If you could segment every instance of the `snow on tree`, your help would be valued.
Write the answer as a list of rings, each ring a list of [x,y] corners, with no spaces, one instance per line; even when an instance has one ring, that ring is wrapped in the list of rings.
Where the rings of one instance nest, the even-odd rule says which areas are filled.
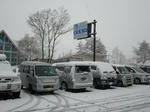
[[[120,51],[118,47],[116,47],[112,50],[111,63],[118,64],[127,64],[127,60],[124,54]]]
[[[137,63],[143,63],[143,65],[146,61],[150,60],[150,48],[149,43],[148,43],[145,41],[144,41],[140,43],[138,48],[134,48],[134,52],[136,56]]]
[[[25,35],[22,39],[18,41],[18,47],[22,53],[26,55],[28,58],[28,60],[32,60],[34,58],[40,58],[40,54],[41,54],[39,49],[41,49],[37,46],[39,46],[38,43],[37,39],[35,37],[31,37],[29,34],[25,34]]]
[[[89,38],[88,40],[87,38],[85,44],[81,43],[83,42],[79,42],[77,48],[78,52],[82,51],[90,53],[94,52],[93,51],[93,38]],[[105,46],[103,44],[100,39],[97,39],[96,42],[96,53],[99,54],[103,55],[104,53],[106,56],[107,52]]]

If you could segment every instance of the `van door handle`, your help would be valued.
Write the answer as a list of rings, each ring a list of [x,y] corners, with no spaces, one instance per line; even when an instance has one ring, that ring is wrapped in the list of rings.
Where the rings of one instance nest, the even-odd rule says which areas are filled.
[[[28,75],[25,77],[30,77]]]

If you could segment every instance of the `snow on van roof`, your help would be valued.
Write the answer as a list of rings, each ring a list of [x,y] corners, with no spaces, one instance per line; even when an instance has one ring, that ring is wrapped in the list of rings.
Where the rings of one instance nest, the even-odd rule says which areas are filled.
[[[24,61],[20,64],[23,65],[52,65],[50,64],[45,62],[33,61]]]
[[[6,55],[4,54],[0,54],[0,60],[6,60]]]
[[[89,63],[82,61],[69,61],[71,62],[67,62],[55,63],[52,65],[91,65]]]
[[[112,64],[112,66],[121,67],[125,67],[125,65],[119,64]]]

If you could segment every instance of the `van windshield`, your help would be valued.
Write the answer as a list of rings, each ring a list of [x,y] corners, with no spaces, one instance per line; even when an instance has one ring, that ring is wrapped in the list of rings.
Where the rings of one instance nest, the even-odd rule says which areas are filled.
[[[35,74],[38,76],[53,76],[57,75],[57,74],[54,67],[52,66],[35,66]]]
[[[137,67],[132,67],[133,69],[140,73],[145,73],[141,68]]]
[[[129,74],[129,71],[124,67],[117,67],[120,73],[123,74]]]
[[[76,73],[77,73],[90,72],[90,67],[88,66],[82,66],[84,65],[80,66],[81,65],[75,67]]]

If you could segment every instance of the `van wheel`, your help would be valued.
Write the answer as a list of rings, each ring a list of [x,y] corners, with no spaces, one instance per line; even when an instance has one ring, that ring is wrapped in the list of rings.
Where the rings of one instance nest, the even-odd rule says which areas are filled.
[[[119,81],[117,85],[120,87],[123,87],[123,82],[121,81]]]
[[[140,84],[141,83],[140,79],[136,78],[134,80],[134,84]]]
[[[110,85],[108,85],[104,86],[108,89],[110,89]]]
[[[20,91],[18,92],[14,92],[13,94],[14,98],[19,98],[20,96]]]
[[[61,87],[61,89],[67,91],[68,89],[68,87],[66,83],[64,82],[62,82]]]
[[[29,84],[29,92],[30,90],[31,94],[34,94],[34,92],[33,88],[31,84]]]
[[[23,85],[21,85],[21,89],[23,89]]]
[[[93,84],[94,88],[96,88],[97,90],[98,86],[98,82],[95,80],[93,80]]]

